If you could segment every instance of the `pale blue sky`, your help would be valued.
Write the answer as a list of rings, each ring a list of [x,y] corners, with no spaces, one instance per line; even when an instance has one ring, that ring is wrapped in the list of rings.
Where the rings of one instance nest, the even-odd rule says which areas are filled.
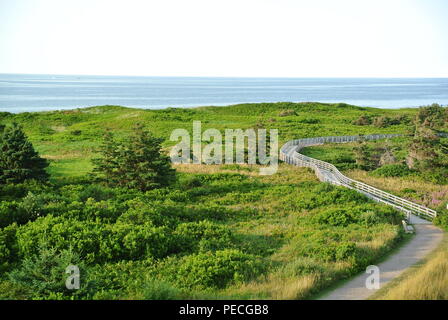
[[[194,76],[314,77],[448,77],[448,1],[444,0],[185,0],[73,0],[0,0],[0,73],[94,74],[103,75]]]

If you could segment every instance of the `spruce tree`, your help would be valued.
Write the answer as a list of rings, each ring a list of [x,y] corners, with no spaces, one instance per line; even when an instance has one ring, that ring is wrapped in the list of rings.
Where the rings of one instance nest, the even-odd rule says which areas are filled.
[[[375,168],[375,160],[374,162],[372,153],[363,136],[361,136],[356,147],[352,148],[355,156],[356,163],[360,169],[367,170],[371,170]]]
[[[155,137],[148,131],[144,130],[143,126],[137,124],[128,140],[118,141],[109,133],[106,136],[103,144],[100,150],[102,157],[94,160],[95,167],[94,171],[98,173],[108,185],[119,186],[145,191],[169,185],[175,178],[175,170],[171,168],[171,163],[170,158],[162,153],[161,148],[162,139]]]
[[[20,126],[14,123],[10,126],[4,127],[0,133],[0,184],[15,183],[20,183],[29,179],[33,179],[41,181],[45,181],[49,178],[45,168],[49,166],[47,160],[40,157],[27,137]]]
[[[422,171],[433,170],[439,168],[446,167],[448,163],[448,146],[443,143],[441,137],[438,135],[442,129],[446,128],[448,120],[448,111],[437,104],[432,105],[420,109],[414,120],[413,135],[413,139],[409,146],[409,153],[406,161],[409,168],[413,168]]]
[[[102,143],[98,151],[101,155],[101,158],[97,158],[92,160],[94,164],[94,173],[96,173],[97,177],[101,176],[106,179],[110,185],[117,185],[120,183],[117,179],[119,175],[118,171],[120,168],[119,160],[120,158],[118,150],[120,150],[120,146],[118,142],[114,140],[112,133],[108,130],[104,135]]]

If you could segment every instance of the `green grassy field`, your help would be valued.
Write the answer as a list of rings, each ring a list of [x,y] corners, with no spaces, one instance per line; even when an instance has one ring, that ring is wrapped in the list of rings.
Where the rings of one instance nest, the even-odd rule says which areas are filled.
[[[92,170],[91,158],[95,156],[104,130],[109,129],[124,138],[136,122],[142,123],[156,135],[168,139],[173,129],[184,128],[191,131],[193,119],[202,121],[203,129],[248,128],[257,126],[278,129],[281,142],[306,137],[379,133],[406,133],[409,128],[405,123],[383,127],[353,125],[353,121],[364,115],[396,117],[404,115],[413,118],[417,109],[387,110],[355,107],[343,104],[295,103],[250,104],[225,107],[206,107],[190,109],[144,110],[112,106],[96,107],[66,111],[13,114],[0,114],[0,123],[20,122],[41,155],[50,160],[51,183],[47,186],[25,185],[2,187],[0,195],[0,216],[13,210],[19,215],[25,212],[28,218],[15,224],[5,220],[0,231],[0,298],[29,299],[174,299],[182,298],[299,299],[308,298],[334,283],[358,272],[387,254],[405,238],[400,226],[401,214],[388,207],[374,203],[354,191],[320,183],[312,171],[283,164],[274,176],[259,176],[257,166],[237,165],[177,165],[178,182],[169,188],[143,192],[104,187],[92,182],[88,174]],[[61,266],[68,260],[67,256],[81,264],[84,277],[84,287],[75,293],[64,290]],[[350,145],[309,149],[311,155],[333,161],[342,165],[350,164]],[[44,261],[53,261],[54,265],[47,271],[35,267],[45,265]],[[30,268],[39,270],[31,282],[27,273]],[[174,143],[166,141],[167,148]]]
[[[182,128],[192,131],[192,120],[201,121],[203,130],[208,128],[225,129],[250,128],[260,124],[267,129],[279,129],[280,144],[296,138],[332,135],[349,135],[377,133],[405,133],[408,127],[404,124],[381,128],[370,126],[356,126],[351,123],[364,114],[375,116],[386,115],[392,117],[406,115],[413,117],[416,113],[415,109],[386,110],[371,108],[365,108],[341,104],[298,103],[248,104],[223,107],[206,107],[187,109],[144,110],[113,106],[106,106],[64,111],[11,114],[0,114],[0,123],[6,123],[15,121],[23,125],[26,132],[41,154],[52,161],[50,170],[58,176],[82,175],[90,169],[88,161],[92,156],[105,130],[109,129],[119,135],[127,135],[135,122],[141,122],[155,134],[168,140],[173,129]],[[166,146],[174,144],[167,141]]]

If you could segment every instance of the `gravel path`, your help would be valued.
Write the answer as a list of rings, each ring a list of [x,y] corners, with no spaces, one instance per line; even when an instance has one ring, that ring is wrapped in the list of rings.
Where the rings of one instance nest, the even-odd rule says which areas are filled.
[[[414,225],[416,232],[415,236],[397,252],[378,265],[380,272],[380,289],[390,281],[397,277],[408,268],[423,259],[425,256],[438,247],[443,237],[443,231],[434,226],[430,223],[415,216],[411,216],[411,221]],[[370,274],[364,273],[353,278],[341,286],[319,298],[321,300],[366,300],[378,290],[372,289],[370,290],[366,288],[365,283]]]

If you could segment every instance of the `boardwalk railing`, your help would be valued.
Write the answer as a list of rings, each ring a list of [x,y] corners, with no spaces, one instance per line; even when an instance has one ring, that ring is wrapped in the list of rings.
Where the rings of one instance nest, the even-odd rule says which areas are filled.
[[[321,145],[325,143],[344,143],[357,141],[361,139],[368,140],[374,140],[398,137],[403,135],[395,134],[374,134],[376,135],[356,136],[337,136],[308,138],[289,141],[280,149],[280,160],[290,164],[302,167],[308,167],[313,169],[320,181],[328,182],[337,185],[348,187],[364,194],[374,200],[394,207],[399,210],[403,211],[409,215],[410,213],[429,218],[433,218],[437,215],[436,211],[402,198],[396,196],[361,182],[349,178],[345,176],[333,165],[329,163],[309,157],[299,153],[302,148],[310,146]]]

